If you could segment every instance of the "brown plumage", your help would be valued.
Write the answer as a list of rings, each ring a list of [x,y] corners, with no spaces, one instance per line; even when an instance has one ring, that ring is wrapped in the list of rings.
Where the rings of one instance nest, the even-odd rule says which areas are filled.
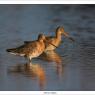
[[[48,51],[48,50],[54,50],[56,47],[58,47],[60,44],[61,43],[61,37],[63,35],[69,38],[69,39],[73,41],[73,38],[69,37],[69,34],[65,32],[63,27],[59,27],[56,29],[56,33],[55,36],[48,36],[46,38],[47,41],[50,42],[51,42],[46,44],[46,48],[45,51]],[[24,41],[25,44],[30,43],[31,41]],[[51,45],[50,43],[52,43]],[[52,45],[52,44],[54,44]]]
[[[38,36],[38,40],[34,41],[30,42],[32,43],[25,44],[21,46],[16,48],[8,49],[6,51],[11,53],[12,54],[16,55],[23,56],[27,57],[29,60],[30,62],[31,60],[31,59],[38,56],[42,53],[43,53],[43,52],[45,48],[45,42],[44,42],[46,38],[45,37],[45,36],[41,34]]]

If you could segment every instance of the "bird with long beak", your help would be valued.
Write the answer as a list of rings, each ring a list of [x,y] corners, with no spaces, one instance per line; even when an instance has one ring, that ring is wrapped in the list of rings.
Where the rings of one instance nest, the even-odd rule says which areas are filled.
[[[46,44],[45,43],[47,42],[46,38],[43,34],[39,34],[38,39],[27,44],[25,44],[16,48],[7,49],[6,51],[11,53],[12,54],[26,57],[29,61],[30,64],[31,60],[31,59],[37,57],[42,54],[46,47]]]
[[[62,39],[61,38],[62,34],[63,35],[68,38],[72,41],[73,41],[75,40],[71,37],[69,35],[67,32],[65,32],[63,27],[59,26],[60,27],[57,27],[55,36],[47,36],[46,39],[48,42],[46,45],[45,51],[52,50],[56,49],[60,44]],[[24,41],[25,44],[32,42],[30,41]],[[51,44],[50,45],[50,43],[51,43]]]

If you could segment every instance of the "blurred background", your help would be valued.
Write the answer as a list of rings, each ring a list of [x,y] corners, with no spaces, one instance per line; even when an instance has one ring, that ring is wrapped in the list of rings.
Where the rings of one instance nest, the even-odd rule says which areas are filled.
[[[38,5],[40,4],[34,5],[36,4],[30,5],[22,5],[18,4],[20,5],[0,5],[0,90],[3,91],[30,91],[49,90],[53,91],[57,90],[58,91],[81,91],[85,90],[86,91],[91,90],[89,91],[95,90],[95,5],[63,5]],[[61,45],[54,52],[50,52],[47,54],[43,54],[40,58],[36,58],[32,60],[32,66],[28,66],[27,61],[22,57],[11,55],[5,51],[8,48],[16,47],[23,44],[23,41],[28,41],[37,39],[38,34],[42,33],[46,35],[55,35],[55,31],[58,26],[63,26],[66,32],[68,32],[75,40],[75,42],[73,43],[63,36]]]

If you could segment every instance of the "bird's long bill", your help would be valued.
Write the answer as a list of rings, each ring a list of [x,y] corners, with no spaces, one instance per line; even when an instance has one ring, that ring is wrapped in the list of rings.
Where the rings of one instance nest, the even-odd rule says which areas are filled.
[[[68,38],[73,42],[75,42],[75,40],[71,37]]]
[[[62,34],[73,42],[76,41],[71,37],[69,35],[69,33],[65,32]]]

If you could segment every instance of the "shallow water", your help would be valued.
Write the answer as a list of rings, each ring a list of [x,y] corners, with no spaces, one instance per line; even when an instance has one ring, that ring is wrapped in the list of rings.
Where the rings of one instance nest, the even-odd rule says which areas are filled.
[[[16,90],[20,91],[25,90],[25,91],[46,90],[51,90],[66,91],[70,90],[71,91],[76,91],[84,90],[86,91],[91,90],[95,90],[95,30],[95,5],[0,5],[0,90],[16,91]],[[74,44],[71,40],[70,42],[68,38],[62,37],[63,43],[53,52],[48,52],[48,54],[44,54],[39,57],[32,60],[32,66],[29,64],[27,64],[27,60],[21,57],[12,55],[6,52],[7,47],[8,48],[15,47],[23,44],[23,41],[32,40],[36,40],[39,33],[43,33],[47,35],[54,35],[56,27],[61,25],[61,26],[64,26],[66,32],[68,32],[75,40]]]

